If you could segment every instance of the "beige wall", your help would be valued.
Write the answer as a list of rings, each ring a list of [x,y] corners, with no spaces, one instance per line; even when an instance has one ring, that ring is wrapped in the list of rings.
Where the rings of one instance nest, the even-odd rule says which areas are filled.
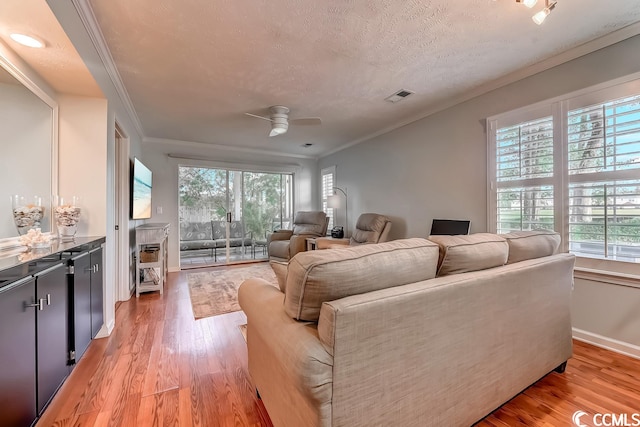
[[[487,149],[485,119],[491,116],[635,73],[640,72],[640,35],[629,39],[487,93],[403,127],[320,159],[318,169],[334,165],[337,169],[337,185],[349,189],[349,216],[351,229],[359,213],[371,211],[387,214],[393,219],[392,238],[427,236],[432,218],[463,218],[472,220],[472,232],[485,231],[487,218]],[[616,285],[601,283],[595,286],[580,282],[576,291],[574,303],[574,327],[633,345],[640,345],[640,336],[628,334],[625,324],[637,325],[640,318],[640,309],[618,312],[616,322],[607,308],[628,307],[629,301],[637,300],[640,289],[634,288],[619,289]],[[595,310],[604,295],[609,295],[606,308]],[[632,268],[636,276],[640,277],[640,269],[636,263]]]

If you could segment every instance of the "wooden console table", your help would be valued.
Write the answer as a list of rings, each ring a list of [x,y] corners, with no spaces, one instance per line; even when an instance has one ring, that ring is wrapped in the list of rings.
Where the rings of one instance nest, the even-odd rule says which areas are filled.
[[[136,297],[139,297],[141,292],[154,291],[158,290],[162,296],[168,268],[168,254],[167,243],[169,232],[169,223],[150,223],[138,226],[135,230],[136,236]]]

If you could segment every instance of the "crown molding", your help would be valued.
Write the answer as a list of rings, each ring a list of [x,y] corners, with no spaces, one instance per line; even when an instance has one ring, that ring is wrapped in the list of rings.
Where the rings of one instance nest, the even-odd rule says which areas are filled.
[[[297,154],[286,153],[248,147],[242,147],[208,143],[161,138],[149,137],[144,137],[142,140],[143,143],[170,145],[174,147],[180,147],[203,148],[221,150],[242,153],[274,156],[290,158],[297,158],[315,160],[319,159],[316,156]],[[198,157],[197,155],[183,155],[187,158],[193,158]]]
[[[318,156],[320,159],[335,153],[392,131],[464,102],[502,87],[539,73],[627,39],[640,34],[640,22],[636,22],[606,35],[589,41],[559,54],[491,81],[446,102],[441,103],[389,127],[349,142]]]
[[[110,79],[113,84],[120,99],[140,138],[144,138],[144,132],[141,123],[115,64],[115,63],[106,43],[104,36],[98,24],[94,13],[88,1],[89,0],[71,0],[101,60]]]

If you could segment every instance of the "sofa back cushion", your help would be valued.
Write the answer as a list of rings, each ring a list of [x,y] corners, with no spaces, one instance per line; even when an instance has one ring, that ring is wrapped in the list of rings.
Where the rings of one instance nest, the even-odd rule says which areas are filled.
[[[294,319],[318,322],[321,307],[324,302],[336,300],[344,297],[429,279],[435,277],[438,257],[438,246],[426,239],[414,238],[377,244],[357,246],[336,250],[322,250],[301,252],[295,255],[289,262],[286,279],[285,302],[285,312]]]
[[[364,213],[359,216],[356,225],[356,229],[351,237],[350,242],[351,245],[367,244],[372,243],[378,243],[385,228],[390,221],[386,216],[373,213]]]
[[[180,240],[183,241],[208,240],[212,239],[212,231],[211,222],[184,222],[180,221]]]
[[[439,245],[439,258],[437,275],[442,276],[486,269],[504,265],[507,261],[509,251],[509,247],[505,239],[495,234],[485,233],[477,233],[469,235],[457,235],[453,236],[443,235],[437,235],[429,236],[429,240]]]
[[[561,238],[559,234],[554,231],[546,230],[536,230],[532,231],[516,231],[502,235],[507,241],[509,248],[509,252],[507,264],[518,262],[530,259],[538,258],[555,254],[560,246]]]
[[[294,220],[293,233],[297,235],[305,234],[316,236],[323,236],[326,232],[326,228],[327,218],[325,213],[321,211],[301,211],[296,213]]]

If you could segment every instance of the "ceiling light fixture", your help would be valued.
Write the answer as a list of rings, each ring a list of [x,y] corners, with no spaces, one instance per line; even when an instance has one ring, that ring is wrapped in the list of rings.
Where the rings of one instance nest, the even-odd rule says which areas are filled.
[[[271,115],[270,117],[272,128],[269,135],[271,137],[281,135],[287,132],[289,123],[288,122],[288,118],[289,108],[281,106],[270,106]]]
[[[546,18],[556,6],[557,2],[555,1],[546,0],[545,3],[545,8],[537,13],[532,17],[532,19],[537,25],[541,25],[545,20]]]
[[[517,3],[521,3],[527,7],[530,8],[534,7],[537,3],[537,0],[516,0]]]
[[[9,35],[14,41],[20,44],[28,47],[37,48],[41,48],[45,47],[45,43],[41,40],[33,36],[28,35],[19,33],[13,33]]]

